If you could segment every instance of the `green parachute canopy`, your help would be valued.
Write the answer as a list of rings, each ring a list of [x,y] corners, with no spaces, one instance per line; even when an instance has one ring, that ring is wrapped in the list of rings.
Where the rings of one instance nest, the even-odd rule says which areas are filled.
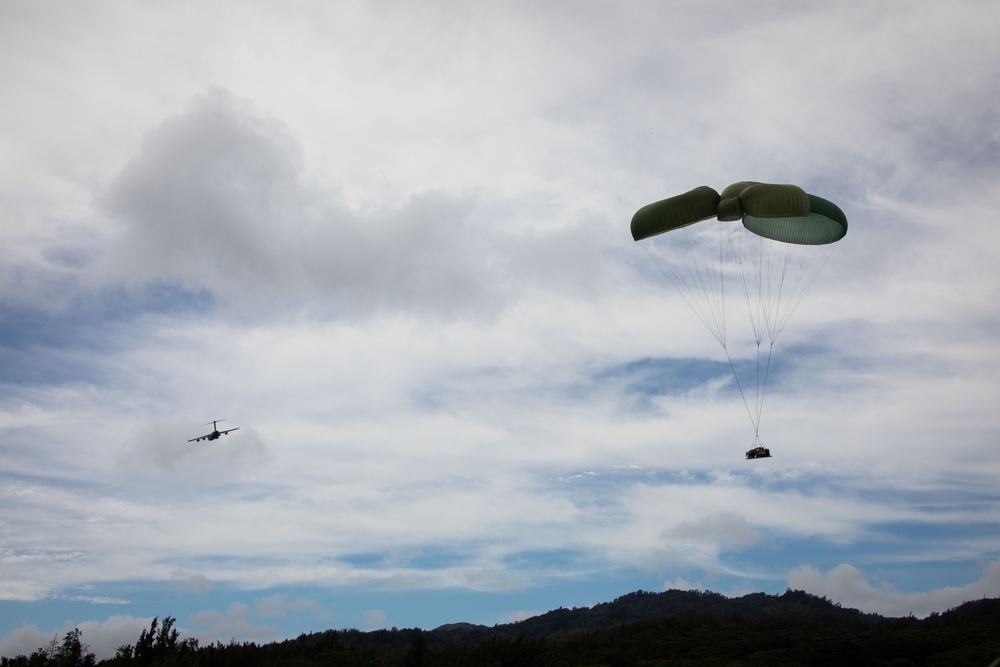
[[[701,186],[690,191],[643,207],[634,215],[631,225],[633,237],[636,241],[679,228],[716,216],[721,196],[711,187]]]
[[[720,194],[710,187],[702,186],[683,194],[644,206],[632,218],[631,229],[633,238],[637,241],[687,226],[714,217],[721,222],[731,222],[741,220],[746,228],[755,234],[775,241],[805,245],[821,245],[836,242],[846,235],[848,225],[846,217],[838,206],[827,200],[807,193],[798,186],[744,181],[730,185]]]

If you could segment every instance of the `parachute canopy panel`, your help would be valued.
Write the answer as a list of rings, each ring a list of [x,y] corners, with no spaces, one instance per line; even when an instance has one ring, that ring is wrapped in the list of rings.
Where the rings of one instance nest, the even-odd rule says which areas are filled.
[[[742,181],[730,185],[723,190],[717,214],[717,220],[724,222],[740,220],[746,215],[764,218],[778,218],[809,215],[810,207],[807,193],[796,185],[770,184],[748,181]]]
[[[747,214],[743,219],[744,226],[755,234],[776,241],[801,245],[823,245],[838,241],[846,235],[848,225],[846,217],[838,206],[829,201],[813,195],[808,195],[809,209],[808,214],[785,217],[766,217]]]
[[[771,218],[805,216],[810,213],[810,203],[807,193],[799,187],[794,185],[780,185],[757,183],[746,187],[739,195],[739,200],[746,214],[762,218]]]
[[[631,231],[635,241],[647,238],[696,223],[716,216],[721,196],[712,188],[707,186],[701,186],[686,193],[644,206],[632,216]]]

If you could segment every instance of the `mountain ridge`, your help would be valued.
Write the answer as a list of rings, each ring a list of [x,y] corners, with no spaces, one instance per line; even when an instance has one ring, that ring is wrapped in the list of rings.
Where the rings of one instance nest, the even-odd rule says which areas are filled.
[[[670,589],[659,593],[639,590],[593,606],[567,609],[561,607],[520,621],[490,626],[466,623],[451,623],[442,625],[426,632],[431,635],[438,633],[486,631],[504,635],[549,636],[562,631],[602,629],[630,622],[672,619],[685,620],[739,616],[755,619],[783,614],[804,613],[823,616],[825,620],[857,623],[858,627],[869,626],[889,619],[880,615],[842,607],[826,598],[790,589],[780,595],[752,593],[732,598],[710,591]]]
[[[153,621],[134,644],[122,645],[115,656],[98,662],[88,652],[78,629],[68,632],[61,646],[56,641],[28,656],[0,659],[0,667],[76,667],[150,665],[205,667],[308,667],[312,665],[358,666],[519,667],[562,665],[633,667],[675,665],[867,665],[903,667],[914,665],[1000,665],[1000,598],[982,598],[922,619],[912,617],[886,617],[840,606],[826,598],[791,589],[780,595],[752,593],[732,598],[709,591],[683,591],[674,589],[657,593],[640,590],[591,607],[555,609],[520,621],[490,626],[462,622],[443,624],[431,630],[394,628],[365,632],[355,629],[321,631],[267,644],[220,642],[200,646],[196,639],[180,639],[172,617]]]
[[[1000,598],[982,598],[922,619],[912,617],[887,617],[841,606],[824,597],[790,589],[779,595],[752,593],[733,598],[709,591],[637,591],[591,607],[553,610],[521,621],[490,626],[459,622],[441,625],[431,630],[411,629],[332,631],[288,641],[305,642],[319,641],[330,650],[356,653],[363,648],[404,665],[507,665],[519,667],[554,664],[573,665],[881,665],[901,667],[912,665],[989,665],[1000,658]]]

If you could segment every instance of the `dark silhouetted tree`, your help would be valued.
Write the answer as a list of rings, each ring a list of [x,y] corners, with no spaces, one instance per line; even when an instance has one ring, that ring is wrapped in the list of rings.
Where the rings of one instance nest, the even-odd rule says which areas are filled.
[[[96,663],[95,655],[89,652],[87,646],[81,641],[82,633],[77,627],[65,635],[63,642],[56,651],[50,662],[58,667],[93,667]]]
[[[173,626],[176,619],[167,615],[161,623],[157,616],[152,620],[148,630],[143,629],[135,646],[127,645],[119,647],[114,660],[116,664],[122,664],[151,665],[178,658],[196,651],[199,645],[195,638],[179,641],[179,633]]]
[[[426,638],[424,634],[420,632],[412,641],[406,653],[404,663],[405,667],[424,667],[429,664],[429,651]]]

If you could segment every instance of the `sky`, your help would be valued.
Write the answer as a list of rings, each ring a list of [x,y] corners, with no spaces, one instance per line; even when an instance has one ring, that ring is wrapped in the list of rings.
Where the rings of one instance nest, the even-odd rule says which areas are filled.
[[[0,527],[0,656],[28,653],[77,626],[98,658],[110,656],[159,616],[200,642],[273,641],[330,628],[434,627],[451,622],[508,623],[556,608],[590,606],[638,590],[699,589],[730,595],[800,589],[870,613],[922,616],[1000,592],[1000,307],[1000,74],[1000,6],[987,0],[794,3],[780,0],[391,2],[384,0],[34,3],[0,0]],[[747,461],[755,435],[723,350],[630,235],[630,218],[641,206],[706,184],[718,190],[740,180],[795,184],[840,206],[851,224],[776,344],[759,434],[773,458]],[[189,444],[219,421],[232,434]]]

